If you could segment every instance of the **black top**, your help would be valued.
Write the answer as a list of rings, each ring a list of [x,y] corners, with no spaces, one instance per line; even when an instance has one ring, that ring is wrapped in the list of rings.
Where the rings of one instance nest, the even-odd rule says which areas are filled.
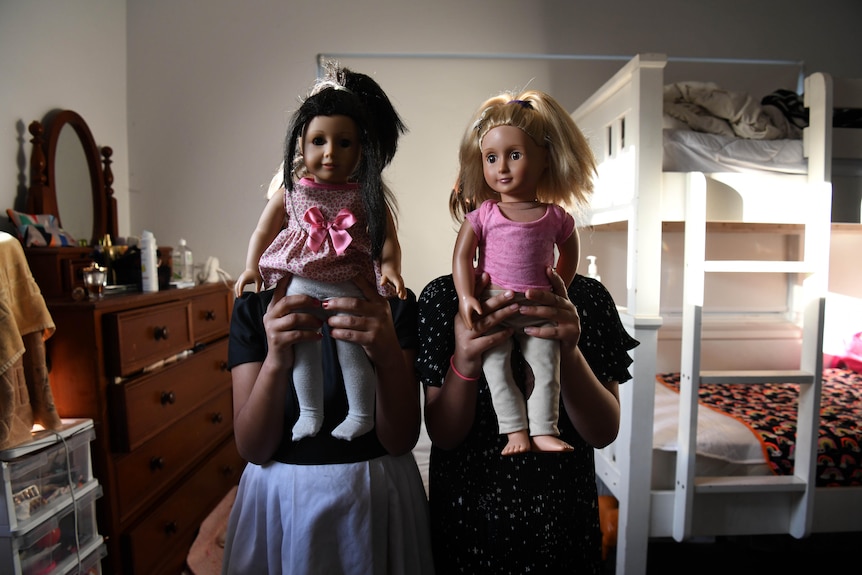
[[[601,566],[601,536],[599,528],[593,448],[582,439],[569,420],[561,401],[559,426],[562,438],[575,448],[571,453],[528,453],[502,457],[507,438],[500,434],[487,383],[481,378],[474,425],[462,445],[448,451],[432,446],[430,464],[429,493],[435,564],[438,573],[502,574],[545,573],[597,573]],[[599,281],[576,275],[568,292],[579,311],[582,330],[578,346],[599,380],[624,382],[631,379],[628,368],[632,361],[627,352],[639,344],[624,329],[611,296]],[[424,386],[441,386],[449,368],[449,359],[454,351],[454,319],[458,311],[458,300],[451,275],[433,280],[421,294],[419,302],[419,353],[416,370]],[[524,381],[524,363],[516,349],[513,359],[517,379]]]
[[[322,338],[324,371],[324,421],[321,429],[316,436],[304,438],[295,442],[291,440],[291,430],[298,417],[298,407],[292,381],[286,381],[292,391],[286,395],[284,425],[281,444],[273,457],[275,461],[297,464],[316,464],[347,463],[370,460],[387,453],[379,441],[374,430],[350,441],[333,438],[330,433],[346,417],[347,405],[342,376],[336,353],[334,342],[329,336],[328,328],[325,324]],[[269,290],[260,293],[246,292],[235,301],[230,329],[228,360],[229,369],[243,363],[264,362],[268,347],[263,321],[263,316],[272,297],[273,291]],[[405,301],[393,297],[390,302],[397,336],[402,349],[416,348],[416,297],[410,290]]]

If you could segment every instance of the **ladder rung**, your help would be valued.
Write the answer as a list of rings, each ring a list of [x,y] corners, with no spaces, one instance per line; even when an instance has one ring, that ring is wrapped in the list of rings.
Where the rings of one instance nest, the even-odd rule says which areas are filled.
[[[806,274],[816,272],[812,264],[802,261],[781,261],[737,260],[709,260],[703,262],[703,272],[758,273],[801,273]]]
[[[785,383],[808,384],[814,383],[814,376],[811,372],[799,370],[754,370],[738,371],[730,370],[726,371],[700,371],[700,384],[745,384],[768,383]]]
[[[804,492],[806,488],[806,482],[794,476],[733,476],[729,477],[695,477],[695,492],[700,493],[729,493],[790,492]]]

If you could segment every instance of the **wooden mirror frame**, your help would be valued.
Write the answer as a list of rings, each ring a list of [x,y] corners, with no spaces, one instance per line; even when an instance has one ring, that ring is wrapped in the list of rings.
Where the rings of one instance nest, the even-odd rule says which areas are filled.
[[[79,114],[70,110],[51,110],[41,122],[33,121],[29,127],[33,147],[30,162],[31,178],[26,205],[29,214],[53,214],[62,228],[62,222],[57,200],[55,158],[58,140],[62,129],[68,125],[74,129],[83,147],[88,166],[92,191],[93,217],[93,227],[90,239],[90,245],[98,245],[106,236],[110,236],[112,242],[117,238],[118,230],[116,200],[113,196],[113,177],[111,166],[112,149],[106,146],[99,149],[86,122]]]

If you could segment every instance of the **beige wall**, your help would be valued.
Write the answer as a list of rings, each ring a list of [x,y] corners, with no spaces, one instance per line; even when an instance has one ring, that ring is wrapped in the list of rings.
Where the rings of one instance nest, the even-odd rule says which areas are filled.
[[[807,0],[786,1],[778,11],[770,3],[728,2],[635,1],[600,3],[580,1],[408,2],[318,0],[314,2],[285,2],[281,0],[137,0],[0,0],[0,123],[7,136],[0,139],[0,199],[4,208],[20,205],[28,170],[29,148],[25,125],[55,107],[75,109],[87,119],[98,143],[115,148],[115,193],[120,206],[120,231],[123,236],[151,229],[162,244],[172,245],[185,236],[199,261],[213,254],[234,277],[241,271],[248,237],[263,206],[263,189],[280,159],[286,120],[315,74],[317,53],[350,54],[343,60],[381,80],[411,129],[388,176],[400,199],[405,279],[417,293],[431,277],[448,272],[454,229],[446,211],[446,199],[455,168],[457,138],[472,109],[484,97],[501,89],[529,85],[549,90],[572,109],[620,64],[547,61],[524,62],[453,58],[434,61],[361,57],[362,53],[553,54],[633,54],[644,50],[680,56],[804,59],[809,69],[862,77],[861,5],[855,0],[836,0],[824,11],[821,3]],[[828,36],[802,33],[802,23]]]

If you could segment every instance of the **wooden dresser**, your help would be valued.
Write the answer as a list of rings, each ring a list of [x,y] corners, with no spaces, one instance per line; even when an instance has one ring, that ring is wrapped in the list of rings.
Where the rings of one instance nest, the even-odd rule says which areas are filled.
[[[228,329],[233,302],[232,290],[221,284],[210,284],[191,288],[107,296],[101,300],[76,302],[67,297],[46,299],[57,329],[47,343],[51,382],[58,411],[62,417],[90,418],[94,421],[93,470],[105,490],[98,504],[99,526],[107,541],[108,553],[103,562],[105,573],[179,575],[200,523],[239,479],[244,464],[237,452],[232,435],[232,398],[230,373],[226,370]]]

